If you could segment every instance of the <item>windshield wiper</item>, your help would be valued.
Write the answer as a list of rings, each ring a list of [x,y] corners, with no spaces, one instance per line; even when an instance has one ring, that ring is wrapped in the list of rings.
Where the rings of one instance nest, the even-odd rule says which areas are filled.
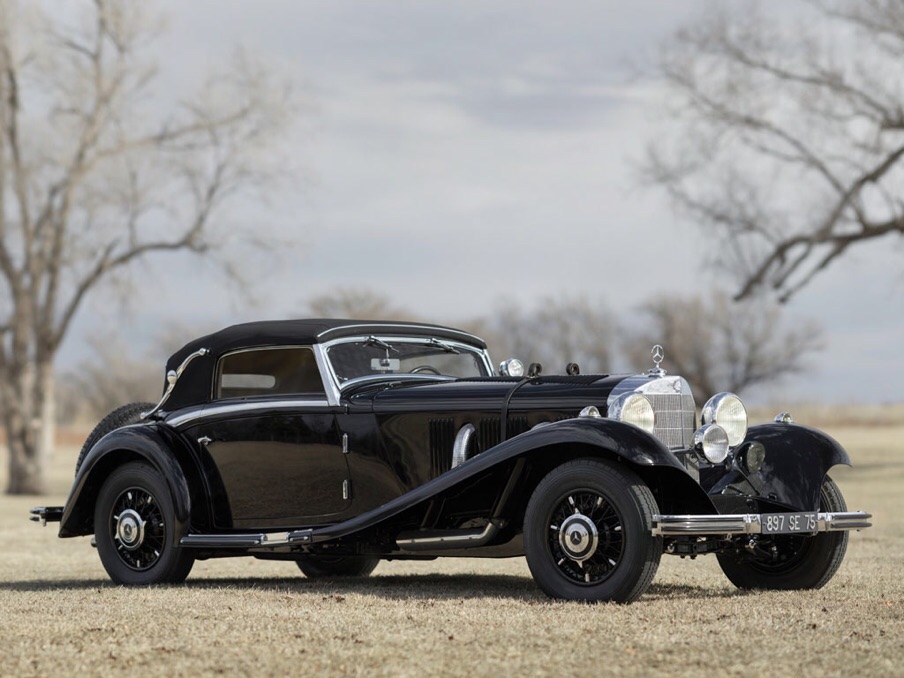
[[[431,346],[439,348],[445,352],[455,354],[460,354],[460,351],[456,349],[450,345],[431,337],[426,343]]]
[[[394,351],[395,353],[399,353],[398,349],[383,341],[373,336],[369,336],[364,342],[364,345],[369,346],[376,346],[383,349],[388,353],[390,351]]]

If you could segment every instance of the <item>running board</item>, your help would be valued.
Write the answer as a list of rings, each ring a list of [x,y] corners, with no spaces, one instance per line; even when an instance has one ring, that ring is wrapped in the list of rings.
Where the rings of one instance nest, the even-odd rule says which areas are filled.
[[[241,533],[219,534],[191,534],[184,537],[179,541],[181,546],[191,548],[266,548],[290,545],[303,545],[310,544],[313,540],[313,530],[308,529],[289,532],[271,533]]]
[[[427,551],[471,548],[485,545],[499,532],[499,524],[495,521],[490,521],[483,529],[467,530],[426,530],[412,531],[400,533],[396,540],[397,545],[404,551]]]

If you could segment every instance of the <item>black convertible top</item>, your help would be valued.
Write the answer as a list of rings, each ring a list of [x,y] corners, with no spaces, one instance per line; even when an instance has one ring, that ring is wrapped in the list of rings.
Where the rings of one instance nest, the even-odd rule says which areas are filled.
[[[285,320],[259,321],[234,325],[191,341],[171,356],[167,364],[167,369],[176,369],[187,356],[201,348],[206,348],[215,356],[227,351],[248,347],[273,346],[286,344],[297,345],[311,345],[346,336],[378,334],[426,336],[460,341],[486,349],[486,343],[479,338],[461,330],[430,324],[411,322],[356,320],[350,319],[294,319]]]
[[[273,346],[288,346],[311,345],[342,337],[375,335],[392,336],[420,336],[459,341],[485,350],[487,344],[481,339],[463,331],[442,326],[410,322],[353,320],[349,319],[297,319],[290,320],[260,321],[234,325],[191,341],[172,355],[167,362],[166,371],[177,370],[187,357],[200,349],[207,349],[208,354],[191,362],[166,403],[168,409],[203,403],[210,399],[212,375],[217,359],[223,354],[237,349]]]

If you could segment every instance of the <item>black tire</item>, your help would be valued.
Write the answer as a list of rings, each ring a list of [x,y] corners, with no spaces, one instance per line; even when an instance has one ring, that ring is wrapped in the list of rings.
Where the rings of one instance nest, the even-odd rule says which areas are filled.
[[[155,404],[143,402],[137,402],[125,405],[113,411],[104,417],[95,427],[88,436],[81,450],[75,466],[75,474],[77,475],[90,449],[106,434],[121,427],[141,422],[141,413],[152,409]]]
[[[737,587],[743,589],[794,590],[821,588],[834,576],[843,561],[849,536],[847,531],[821,533],[811,536],[789,535],[777,535],[769,541],[760,540],[760,549],[771,550],[774,545],[776,556],[768,559],[755,559],[727,554],[718,554],[718,561],[727,578]],[[820,493],[820,510],[826,512],[842,512],[847,510],[843,496],[834,482],[827,475]]]
[[[535,489],[527,506],[523,533],[526,558],[533,577],[541,589],[549,596],[566,600],[632,602],[645,592],[655,576],[662,553],[662,537],[652,537],[652,516],[658,512],[657,504],[650,490],[638,476],[623,466],[603,460],[582,459],[563,464],[549,473]]]
[[[96,545],[102,563],[113,582],[124,585],[145,585],[178,583],[184,581],[193,566],[194,558],[189,550],[173,545],[175,525],[173,502],[166,482],[156,470],[144,463],[132,462],[119,467],[109,476],[99,492],[95,507],[94,522]]]
[[[344,556],[308,556],[296,561],[297,566],[306,577],[314,579],[321,578],[365,577],[371,574],[379,563],[379,558]]]

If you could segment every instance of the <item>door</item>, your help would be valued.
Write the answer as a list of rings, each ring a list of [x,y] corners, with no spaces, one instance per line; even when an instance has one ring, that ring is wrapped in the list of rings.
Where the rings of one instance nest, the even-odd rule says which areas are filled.
[[[326,522],[349,507],[349,474],[335,415],[326,408],[318,412],[308,405],[304,411],[277,411],[209,420],[195,427],[191,434],[206,442],[205,446],[227,500],[232,526],[237,528],[294,527]],[[229,527],[227,516],[215,516],[216,527]]]
[[[337,408],[328,405],[323,383],[312,348],[289,346],[246,349],[226,354],[218,361],[212,401],[187,433],[200,442],[214,505],[219,507],[214,516],[215,526],[242,528],[299,527],[332,521],[350,505],[348,466],[336,420]]]

